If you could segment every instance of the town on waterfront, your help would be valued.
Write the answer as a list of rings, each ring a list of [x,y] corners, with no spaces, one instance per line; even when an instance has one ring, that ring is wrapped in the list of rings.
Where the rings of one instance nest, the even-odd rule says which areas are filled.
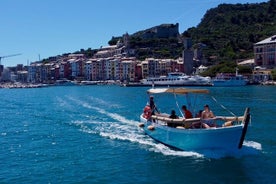
[[[128,50],[127,41],[127,33],[124,37],[124,42],[119,42],[115,45],[100,48],[92,58],[88,58],[83,54],[66,54],[61,56],[51,57],[48,62],[34,62],[28,66],[24,66],[20,64],[13,68],[4,68],[2,64],[0,68],[1,80],[1,87],[41,87],[41,84],[67,84],[71,83],[78,84],[98,84],[119,83],[117,84],[128,83],[139,84],[141,80],[151,77],[159,77],[175,71],[184,73],[188,75],[199,75],[209,68],[203,65],[202,56],[202,48],[193,49],[190,38],[184,40],[184,49],[181,57],[177,59],[164,59],[146,58],[143,62],[133,57],[129,57],[129,53],[136,51]],[[254,44],[254,59],[247,60],[237,63],[237,65],[245,65],[249,67],[253,67],[253,73],[247,75],[250,82],[254,84],[276,84],[272,81],[271,70],[271,66],[275,66],[276,60],[276,34],[266,39]],[[170,30],[167,31],[169,35]]]
[[[91,183],[95,184],[108,183],[116,184],[127,183],[143,184],[148,183],[170,184],[181,183],[274,183],[276,179],[275,125],[276,97],[276,0],[253,0],[249,3],[244,0],[198,1],[191,0],[181,1],[107,1],[54,1],[1,1],[2,27],[0,31],[2,46],[0,50],[0,99],[1,114],[0,133],[1,157],[0,183]]]
[[[83,49],[78,53],[69,53],[34,62],[26,66],[19,64],[14,67],[9,67],[5,68],[4,65],[0,64],[0,77],[1,83],[0,87],[7,88],[20,87],[39,87],[47,85],[60,84],[81,84],[88,85],[112,83],[128,85],[130,84],[137,85],[143,85],[142,80],[167,76],[171,73],[176,72],[189,76],[202,76],[215,78],[215,74],[220,76],[224,73],[218,72],[213,72],[210,77],[206,71],[219,64],[216,61],[210,64],[204,55],[205,44],[199,43],[193,46],[193,40],[188,37],[181,37],[178,30],[179,24],[163,24],[146,30],[139,35],[139,38],[147,39],[150,38],[169,39],[177,41],[178,47],[182,48],[178,58],[152,57],[138,58],[136,57],[141,51],[150,52],[149,48],[135,48],[129,43],[133,42],[133,38],[127,33],[117,39],[113,39],[113,45],[111,45],[94,50],[88,49],[86,55]],[[246,79],[248,84],[264,84],[275,85],[273,78],[275,72],[276,60],[276,35],[271,35],[270,37],[253,44],[253,48],[254,58],[242,60],[241,59],[234,61],[236,70],[247,68],[242,74]],[[201,83],[194,83],[190,82],[191,85],[201,85]],[[213,80],[207,84],[213,85]],[[11,57],[17,55],[9,55]],[[231,74],[225,73],[229,76]]]

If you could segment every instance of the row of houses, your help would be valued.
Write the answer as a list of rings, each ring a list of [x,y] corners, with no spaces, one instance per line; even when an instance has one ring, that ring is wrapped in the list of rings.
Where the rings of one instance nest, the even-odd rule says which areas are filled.
[[[143,61],[140,61],[133,57],[128,57],[128,55],[135,51],[126,48],[126,44],[119,43],[116,45],[100,48],[93,58],[86,58],[84,54],[71,54],[60,57],[54,57],[49,61],[45,63],[37,62],[31,64],[24,69],[21,65],[14,73],[2,72],[2,80],[9,77],[9,80],[22,82],[35,83],[53,83],[57,80],[64,79],[83,81],[96,81],[115,80],[131,82],[136,82],[143,78],[151,77],[155,77],[169,74],[167,73],[177,71],[189,74],[196,71],[194,71],[194,63],[198,61],[202,52],[201,50],[192,50],[192,44],[190,39],[184,41],[185,50],[183,52],[182,58],[176,59],[162,59],[148,58]],[[251,60],[253,66],[257,66],[263,68],[275,68],[276,64],[276,35],[275,35],[264,40],[254,44],[254,54],[255,58]],[[202,72],[208,68],[202,66],[198,68]],[[257,73],[261,73],[263,71],[258,70]]]
[[[19,73],[19,77],[22,82],[37,83],[52,83],[57,80],[65,79],[81,81],[96,81],[115,80],[131,82],[136,82],[143,78],[151,77],[156,76],[165,75],[170,72],[175,71],[183,72],[184,70],[183,63],[182,59],[159,59],[149,58],[143,61],[136,60],[135,58],[129,57],[119,57],[99,58],[85,59],[84,55],[80,57],[79,53],[76,58],[74,55],[70,55],[70,59],[57,63],[52,62],[50,63],[34,63],[27,67],[27,72]]]

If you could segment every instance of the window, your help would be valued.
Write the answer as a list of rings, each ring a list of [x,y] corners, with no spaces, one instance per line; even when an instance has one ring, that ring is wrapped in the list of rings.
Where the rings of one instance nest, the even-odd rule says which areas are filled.
[[[273,54],[269,54],[268,57],[268,65],[274,65],[275,63],[275,55]]]

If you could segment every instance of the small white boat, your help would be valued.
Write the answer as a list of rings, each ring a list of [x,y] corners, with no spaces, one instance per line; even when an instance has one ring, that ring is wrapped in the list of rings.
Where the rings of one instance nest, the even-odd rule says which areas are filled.
[[[60,86],[69,86],[76,85],[76,82],[66,79],[59,79],[61,80],[56,80],[55,85]]]
[[[210,77],[203,77],[198,75],[192,76],[194,75],[187,75],[181,72],[172,72],[167,75],[168,76],[153,77],[141,80],[141,84],[146,85],[166,86],[200,86],[205,85],[207,86],[212,85]]]
[[[80,85],[97,85],[97,81],[82,81],[81,80]]]
[[[222,87],[231,86],[243,86],[247,84],[248,82],[248,81],[243,75],[239,75],[236,69],[236,74],[232,75],[234,74],[224,74],[222,73],[218,74],[212,82],[213,82],[213,86],[224,86]]]
[[[207,128],[203,128],[203,126],[200,126],[196,128],[192,128],[194,124],[204,125],[204,120],[200,118],[195,118],[187,119],[183,118],[173,119],[169,118],[168,115],[162,114],[157,114],[153,115],[149,118],[145,117],[144,112],[140,116],[140,121],[142,122],[138,126],[142,127],[146,134],[153,138],[155,140],[169,146],[182,150],[191,151],[209,149],[222,149],[231,150],[241,148],[244,140],[248,125],[250,117],[249,108],[247,108],[242,116],[233,116],[229,117],[221,116],[217,116],[211,120],[216,120],[216,127]],[[205,94],[210,92],[204,89],[171,88],[157,88],[155,89],[149,89],[147,92],[150,94],[168,93],[174,95],[172,96],[181,94],[185,95],[194,94]],[[175,126],[171,126],[172,123]]]

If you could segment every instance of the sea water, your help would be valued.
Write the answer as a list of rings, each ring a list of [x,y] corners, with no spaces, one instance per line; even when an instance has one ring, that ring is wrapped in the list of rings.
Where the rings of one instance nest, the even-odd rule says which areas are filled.
[[[252,117],[242,150],[230,152],[207,150],[200,153],[196,152],[175,150],[156,142],[149,137],[138,127],[140,114],[148,99],[146,92],[147,87],[123,87],[110,85],[102,86],[64,86],[28,89],[0,89],[0,183],[136,183],[257,183],[275,183],[276,157],[275,151],[276,143],[275,129],[276,97],[276,86],[251,86],[227,88],[217,87],[209,87],[210,95],[206,98],[198,99],[194,102],[183,102],[180,97],[170,98],[166,96],[163,98],[155,97],[155,101],[160,111],[169,113],[173,105],[179,106],[185,103],[189,103],[199,110],[207,102],[215,114],[232,115],[243,115],[244,109],[249,106]]]

